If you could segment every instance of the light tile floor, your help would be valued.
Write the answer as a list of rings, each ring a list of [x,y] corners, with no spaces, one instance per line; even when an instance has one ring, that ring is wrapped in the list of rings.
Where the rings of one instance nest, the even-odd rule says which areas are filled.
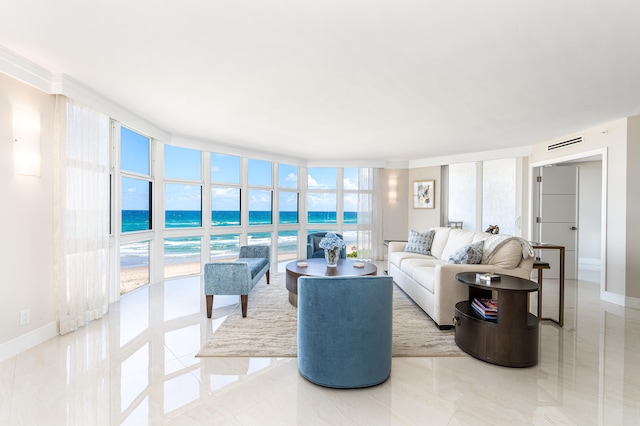
[[[109,425],[120,424],[249,425],[338,424],[361,425],[459,425],[470,424],[609,425],[636,424],[640,418],[640,311],[600,301],[598,284],[589,278],[567,282],[564,329],[548,321],[540,324],[540,363],[532,368],[516,369],[491,365],[470,357],[436,358],[393,358],[391,379],[378,387],[356,390],[325,389],[309,383],[298,374],[296,358],[194,358],[204,341],[233,309],[234,299],[216,298],[215,319],[206,320],[200,276],[172,280],[137,290],[110,307],[110,314],[74,333],[57,337],[0,364],[0,425]],[[558,284],[545,279],[544,315],[557,313],[553,298]]]

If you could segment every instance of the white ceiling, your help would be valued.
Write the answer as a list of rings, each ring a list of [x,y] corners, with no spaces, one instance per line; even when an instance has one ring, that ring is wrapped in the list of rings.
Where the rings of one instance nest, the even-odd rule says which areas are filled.
[[[190,137],[304,159],[339,160],[403,161],[525,146],[562,136],[615,119],[640,114],[640,1],[609,0],[448,0],[346,0],[236,1],[204,0],[1,0],[0,5],[0,45],[56,73],[64,73],[174,135]]]

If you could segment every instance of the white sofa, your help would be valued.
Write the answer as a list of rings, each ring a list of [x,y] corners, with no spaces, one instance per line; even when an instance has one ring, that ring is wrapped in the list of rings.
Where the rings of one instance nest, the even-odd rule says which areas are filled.
[[[520,238],[504,235],[494,235],[482,232],[478,233],[452,228],[433,228],[434,232],[433,241],[430,248],[430,255],[404,251],[407,242],[390,242],[388,249],[388,273],[392,276],[395,283],[405,291],[434,321],[440,329],[452,328],[456,302],[468,299],[468,286],[457,281],[455,275],[460,272],[475,271],[510,275],[529,279],[534,259],[534,253],[529,243]],[[478,264],[459,264],[447,263],[451,255],[461,248],[482,241],[482,262]]]

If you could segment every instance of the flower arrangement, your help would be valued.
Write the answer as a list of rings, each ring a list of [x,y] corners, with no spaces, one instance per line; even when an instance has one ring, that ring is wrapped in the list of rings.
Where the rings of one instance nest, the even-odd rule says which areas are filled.
[[[347,246],[346,245],[343,240],[334,233],[328,232],[323,239],[319,242],[319,247],[325,250],[325,258],[327,262],[327,266],[332,267],[336,267],[338,262],[340,251]]]
[[[347,247],[343,240],[334,233],[328,232],[323,239],[319,242],[319,247],[325,249],[325,250],[330,249],[341,249]]]

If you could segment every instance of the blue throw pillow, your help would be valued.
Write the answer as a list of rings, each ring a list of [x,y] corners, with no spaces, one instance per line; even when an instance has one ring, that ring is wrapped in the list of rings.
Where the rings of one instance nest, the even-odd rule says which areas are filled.
[[[484,241],[482,240],[477,242],[470,245],[465,246],[458,249],[448,258],[448,263],[459,264],[480,264],[482,260]]]
[[[416,253],[426,255],[431,255],[430,251],[433,241],[435,233],[435,230],[430,230],[426,232],[422,233],[412,230],[410,232],[409,238],[404,250],[406,252]]]

